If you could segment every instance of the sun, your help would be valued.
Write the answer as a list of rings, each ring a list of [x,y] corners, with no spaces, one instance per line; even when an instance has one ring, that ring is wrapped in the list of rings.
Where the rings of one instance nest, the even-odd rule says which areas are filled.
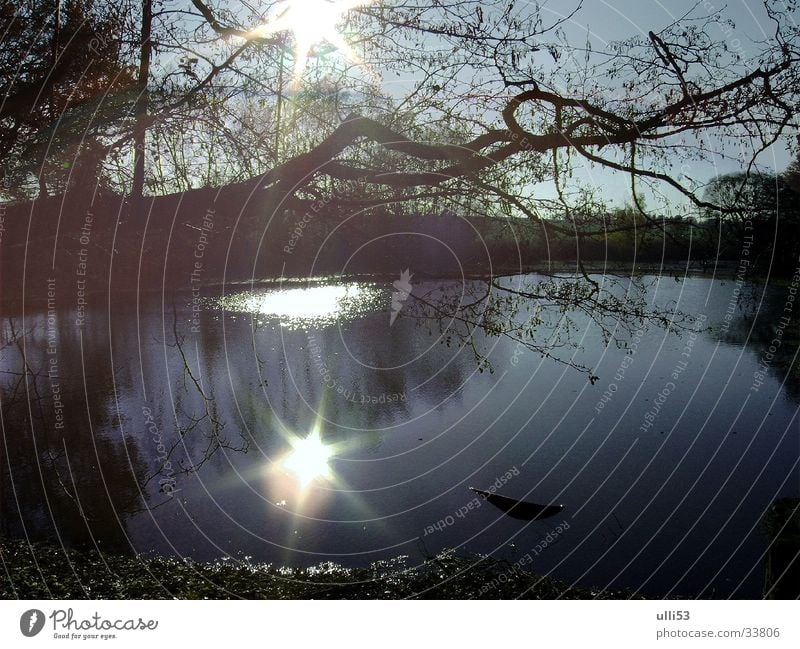
[[[283,0],[275,19],[253,30],[251,37],[263,37],[282,32],[292,32],[295,43],[294,83],[299,82],[307,65],[309,56],[314,46],[322,42],[327,42],[339,50],[346,58],[354,63],[361,65],[360,59],[339,31],[339,26],[345,14],[353,9],[370,4],[374,0]]]

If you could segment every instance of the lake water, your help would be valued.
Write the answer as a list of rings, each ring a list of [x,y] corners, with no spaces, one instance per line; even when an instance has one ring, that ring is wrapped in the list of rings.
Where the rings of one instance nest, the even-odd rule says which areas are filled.
[[[329,560],[351,566],[405,554],[411,566],[444,548],[496,557],[572,583],[630,588],[652,595],[760,597],[769,537],[762,521],[774,500],[800,497],[800,435],[796,321],[780,326],[788,287],[753,288],[751,303],[736,303],[736,283],[703,277],[650,279],[647,301],[690,315],[681,335],[656,326],[622,337],[628,348],[608,345],[589,317],[576,315],[571,331],[544,333],[570,335],[580,346],[557,348],[561,357],[592,368],[596,381],[562,363],[525,350],[509,337],[474,334],[473,346],[488,357],[492,371],[479,369],[474,348],[447,339],[452,322],[422,324],[405,314],[390,282],[343,281],[226,288],[224,295],[143,296],[113,300],[91,296],[83,314],[70,307],[29,309],[6,319],[2,355],[3,447],[0,451],[0,533],[117,551],[309,565]],[[467,490],[495,486],[501,495],[565,507],[556,517],[531,521],[513,519]],[[462,291],[460,283],[412,280],[414,297]],[[783,338],[781,348],[768,354],[777,330]]]

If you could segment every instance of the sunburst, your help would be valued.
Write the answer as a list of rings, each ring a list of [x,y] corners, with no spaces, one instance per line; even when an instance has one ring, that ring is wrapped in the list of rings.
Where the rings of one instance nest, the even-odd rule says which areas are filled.
[[[353,9],[370,4],[374,0],[284,0],[274,20],[256,28],[250,34],[254,37],[264,37],[283,32],[292,32],[295,44],[295,58],[293,75],[295,84],[299,83],[308,64],[309,55],[316,44],[326,42],[333,46],[350,61],[359,65],[364,64],[340,32],[340,26],[345,15]]]
[[[283,461],[283,466],[296,475],[302,488],[306,487],[315,480],[329,478],[330,474],[329,460],[334,456],[333,448],[322,441],[319,431],[315,429],[305,438],[296,438],[291,441],[292,451]]]

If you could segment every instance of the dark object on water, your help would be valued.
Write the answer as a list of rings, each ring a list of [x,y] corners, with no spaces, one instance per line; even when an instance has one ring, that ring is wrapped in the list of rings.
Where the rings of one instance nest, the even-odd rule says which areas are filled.
[[[770,541],[765,562],[764,599],[797,599],[800,595],[800,498],[784,498],[773,502],[762,519],[762,528],[766,531]]]
[[[564,509],[563,505],[545,505],[517,500],[472,487],[468,488],[479,495],[511,517],[522,520],[538,520],[550,517],[559,513]]]

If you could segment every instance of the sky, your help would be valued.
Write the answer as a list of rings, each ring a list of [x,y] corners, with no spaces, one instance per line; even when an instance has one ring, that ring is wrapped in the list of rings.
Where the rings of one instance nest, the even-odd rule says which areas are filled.
[[[730,33],[710,34],[717,39],[727,39],[729,47],[738,52],[745,59],[756,55],[758,50],[753,41],[770,38],[774,26],[768,19],[762,3],[757,0],[733,0],[726,2],[717,0],[670,0],[666,3],[655,0],[585,0],[582,9],[566,28],[568,35],[576,39],[587,39],[587,30],[594,48],[600,49],[611,41],[658,31],[682,16],[696,5],[700,11],[711,12],[720,10],[735,23]],[[592,165],[584,168],[584,182],[602,189],[603,195],[619,206],[630,201],[629,179],[622,174],[609,172]],[[707,181],[718,175],[739,171],[741,167],[736,161],[719,158],[714,163],[706,164],[694,163],[689,175],[700,180]],[[758,160],[764,170],[783,171],[791,160],[786,141],[781,141],[763,153]],[[542,4],[543,11],[564,16],[574,7],[576,3],[551,0]],[[677,205],[686,205],[687,201],[675,191],[667,190]],[[541,191],[547,192],[548,188],[542,187]]]
[[[769,38],[773,27],[760,0],[731,0],[725,4],[720,0],[584,0],[581,10],[563,26],[570,43],[582,44],[589,39],[595,51],[605,50],[610,42],[638,35],[646,36],[650,30],[657,32],[694,8],[696,13],[711,13],[719,10],[734,22],[734,27],[727,33],[711,34],[717,39],[726,39],[730,48],[736,51],[745,59],[757,55],[759,48],[753,41]],[[631,202],[629,176],[588,164],[576,170],[576,180],[597,190],[607,200],[616,206]],[[694,179],[705,182],[719,175],[741,170],[737,161],[720,158],[708,163],[693,162],[683,170]],[[760,156],[759,163],[764,170],[782,171],[791,160],[786,140],[779,142]],[[546,23],[571,15],[579,0],[541,0],[539,4]],[[400,98],[414,85],[412,79],[402,80],[386,74],[381,83],[383,91]],[[679,213],[683,206],[688,206],[688,201],[675,190],[663,188],[671,203]],[[535,187],[537,195],[547,198],[555,198],[555,188],[550,184]],[[390,4],[395,0],[373,0]]]
[[[734,26],[725,32],[718,27],[710,36],[716,40],[726,40],[729,48],[739,54],[744,61],[759,54],[761,47],[756,41],[769,39],[774,31],[774,24],[770,21],[760,0],[668,0],[584,0],[581,8],[563,27],[569,42],[582,45],[588,38],[594,51],[606,51],[610,42],[622,40],[638,35],[646,37],[649,31],[658,32],[690,12],[695,16],[712,14],[718,11],[725,17],[733,21]],[[613,205],[620,206],[631,202],[630,177],[624,174],[603,168],[588,162],[575,170],[575,182],[595,188],[601,196]],[[717,176],[742,170],[742,165],[737,161],[720,156],[709,162],[693,161],[682,166],[682,172],[700,183],[706,183]],[[758,157],[760,170],[778,172],[784,170],[791,160],[788,138],[777,143]],[[579,0],[540,0],[539,5],[546,24],[568,17],[579,4]],[[676,190],[665,186],[660,186],[676,216],[686,213],[690,205],[689,200]],[[388,76],[383,83],[384,90],[400,97],[414,85],[412,79],[394,79]],[[556,198],[556,190],[552,183],[535,186],[535,194],[544,198]],[[751,152],[742,150],[739,157],[749,160]],[[374,0],[390,4],[394,0]],[[543,61],[548,62],[548,57],[544,54]],[[755,66],[747,66],[747,72]]]

